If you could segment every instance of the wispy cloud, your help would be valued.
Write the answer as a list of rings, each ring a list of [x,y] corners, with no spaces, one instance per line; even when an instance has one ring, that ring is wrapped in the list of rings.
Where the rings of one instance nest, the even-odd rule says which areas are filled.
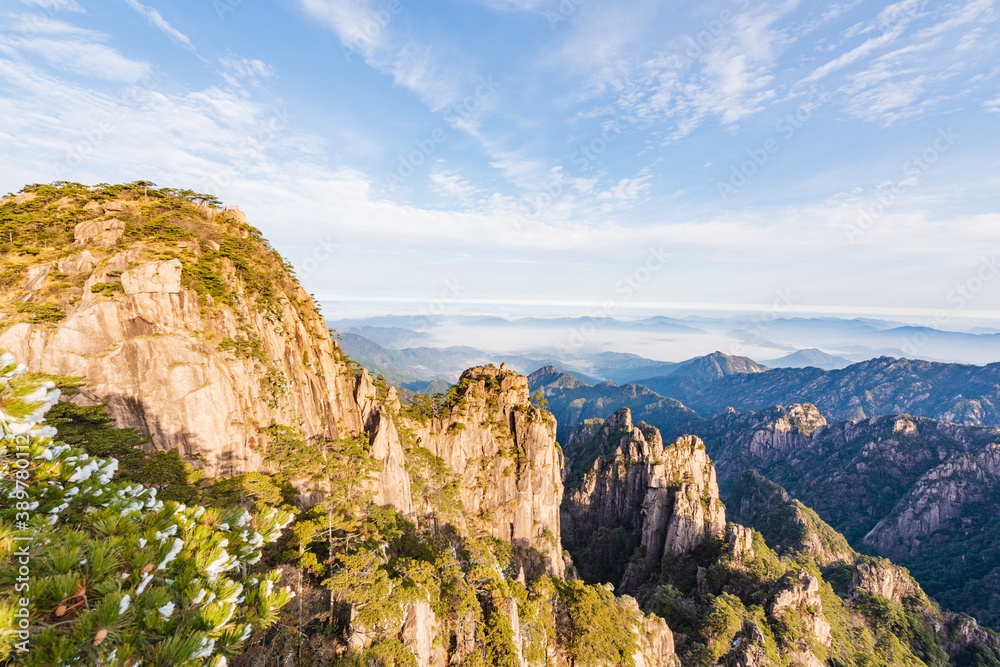
[[[10,17],[5,27],[0,29],[0,51],[13,58],[28,58],[32,56],[39,56],[52,66],[61,70],[104,80],[130,82],[135,81],[146,75],[150,68],[150,63],[129,59],[107,44],[108,34],[81,28],[53,18],[31,14],[18,14]]]
[[[20,0],[23,4],[45,10],[50,13],[67,12],[84,13],[85,9],[74,0]]]
[[[193,52],[197,51],[189,37],[175,28],[163,18],[159,11],[152,7],[141,3],[137,0],[125,0],[126,4],[134,10],[146,18],[148,23],[162,32],[175,43]]]
[[[439,53],[439,48],[396,27],[399,12],[394,13],[385,7],[377,7],[369,0],[298,0],[305,12],[334,31],[347,51],[360,53],[365,62],[379,71],[392,77],[397,84],[415,93],[434,111],[441,111],[464,97],[463,86],[476,79],[470,72],[464,72],[458,61],[449,62]]]
[[[457,172],[437,168],[432,171],[430,177],[433,190],[439,194],[468,206],[472,205],[475,197],[478,193],[478,189],[467,179]]]
[[[248,85],[252,87],[258,87],[265,81],[272,78],[274,74],[273,68],[262,60],[243,58],[230,54],[219,59],[223,76],[230,85],[237,86]]]

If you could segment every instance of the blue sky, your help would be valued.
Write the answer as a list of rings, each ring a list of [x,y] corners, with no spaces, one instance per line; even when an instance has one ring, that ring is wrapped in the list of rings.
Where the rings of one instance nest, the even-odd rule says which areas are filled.
[[[1000,282],[994,258],[1000,239],[1000,15],[996,0],[815,3],[736,0],[684,3],[645,0],[462,0],[415,3],[407,0],[105,0],[0,0],[0,191],[58,179],[95,183],[142,179],[209,192],[241,207],[298,269],[300,278],[334,316],[427,311],[562,314],[613,310],[618,315],[762,309],[784,297],[787,312],[876,316],[957,322],[1000,318]]]

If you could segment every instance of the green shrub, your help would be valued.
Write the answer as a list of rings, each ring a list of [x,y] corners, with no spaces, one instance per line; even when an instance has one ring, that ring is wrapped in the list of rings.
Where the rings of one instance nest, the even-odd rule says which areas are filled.
[[[29,314],[28,322],[32,323],[53,323],[61,321],[65,316],[62,310],[56,304],[46,303],[19,302],[16,307],[18,313],[25,313]]]
[[[92,293],[109,295],[107,294],[121,293],[125,290],[120,282],[99,282],[92,285],[91,290]]]
[[[27,477],[0,475],[0,494],[11,501],[0,504],[0,533],[8,537],[0,549],[0,588],[13,591],[21,558],[13,545],[26,545],[32,554],[24,594],[31,599],[26,622],[32,630],[16,630],[14,596],[0,600],[0,660],[33,667],[67,664],[171,664],[201,666],[221,664],[222,656],[233,656],[256,629],[264,629],[276,622],[278,610],[291,599],[292,593],[275,585],[282,575],[277,570],[250,576],[248,569],[261,558],[260,546],[276,540],[292,516],[276,509],[254,516],[240,508],[218,511],[161,500],[155,489],[114,479],[118,461],[89,456],[84,450],[54,443],[48,431],[22,418],[13,431],[20,435],[0,437],[0,469],[13,470],[17,460],[29,460],[28,466],[16,465]],[[0,403],[8,404],[10,392],[19,393],[17,372],[6,368],[0,379]],[[49,385],[39,385],[32,420],[57,400]],[[228,532],[219,528],[221,522],[246,529]]]

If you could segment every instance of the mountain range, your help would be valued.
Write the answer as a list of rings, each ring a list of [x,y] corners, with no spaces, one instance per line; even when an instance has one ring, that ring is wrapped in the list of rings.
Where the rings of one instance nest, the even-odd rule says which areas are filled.
[[[138,182],[124,185],[38,184],[0,202],[0,419],[0,469],[0,493],[19,501],[0,506],[0,589],[0,659],[12,664],[315,665],[575,667],[1000,665],[1000,637],[962,610],[993,624],[995,571],[997,450],[989,381],[996,369],[879,358],[840,370],[767,368],[747,358],[718,353],[671,365],[621,353],[590,357],[604,368],[657,379],[699,408],[641,385],[597,382],[545,364],[528,378],[502,363],[473,363],[438,392],[407,394],[348,356],[282,258],[238,210],[223,208],[205,195]],[[833,409],[851,410],[860,392],[874,392],[861,409],[881,410],[896,391],[912,413],[837,420],[815,392],[825,392]],[[445,370],[451,353],[389,353],[382,364]],[[730,388],[743,403],[806,394],[814,401],[704,412]],[[960,402],[978,402],[959,425],[922,412],[954,411]],[[928,563],[916,577],[876,551]],[[33,604],[15,607],[17,583],[30,587]],[[31,544],[25,575],[13,544]],[[32,649],[22,653],[14,643],[23,628]],[[359,333],[341,332],[341,340],[367,346]],[[382,342],[411,340],[396,330]],[[659,319],[639,327],[677,327]]]

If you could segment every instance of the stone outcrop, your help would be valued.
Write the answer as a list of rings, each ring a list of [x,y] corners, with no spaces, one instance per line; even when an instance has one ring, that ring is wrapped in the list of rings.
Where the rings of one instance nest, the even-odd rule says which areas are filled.
[[[403,645],[413,653],[421,667],[443,667],[446,663],[447,657],[438,639],[439,625],[437,618],[430,604],[424,601],[419,601],[408,606],[405,614],[405,618],[401,634]]]
[[[768,657],[764,644],[765,640],[764,635],[759,626],[749,619],[745,619],[741,628],[732,641],[732,647],[725,657],[725,667],[773,667]]]
[[[850,594],[855,594],[859,591],[882,596],[898,603],[909,597],[924,598],[923,594],[919,587],[904,569],[884,559],[877,559],[870,562],[862,562],[858,563],[850,585]]]
[[[721,538],[725,530],[725,510],[719,498],[714,468],[699,438],[686,436],[665,447],[658,431],[646,425],[634,426],[629,409],[622,409],[607,420],[590,420],[576,429],[567,445],[567,457],[597,456],[578,487],[567,495],[564,508],[569,542],[580,542],[600,528],[613,529],[625,525],[637,536],[639,550],[626,569],[620,587],[625,592],[635,591],[658,568],[665,553],[684,554],[711,538]]]
[[[635,600],[628,596],[624,596],[619,603],[631,611],[634,617],[642,618],[642,621],[633,628],[637,648],[633,656],[635,667],[681,667],[676,657],[673,633],[664,620],[652,615],[644,616]]]
[[[47,276],[53,267],[50,263],[45,265],[35,266],[28,269],[26,279],[24,286],[24,291],[31,292],[39,290],[43,285]]]
[[[145,262],[134,268],[128,269],[121,274],[121,284],[126,295],[145,294],[175,294],[181,291],[181,277],[182,265],[180,261],[176,259],[170,260]]]
[[[864,542],[890,557],[901,558],[917,556],[924,541],[937,532],[945,529],[968,530],[983,520],[982,504],[990,502],[1000,487],[1000,444],[995,443],[989,445],[977,454],[961,452],[923,474],[887,517],[880,521],[864,538]]]
[[[262,429],[276,423],[297,428],[309,441],[366,435],[379,460],[378,500],[410,514],[409,481],[403,463],[403,450],[393,424],[379,405],[369,404],[363,412],[358,403],[358,389],[363,380],[347,364],[308,295],[290,279],[276,279],[268,311],[252,306],[255,297],[228,259],[221,260],[218,278],[232,287],[234,298],[223,304],[184,285],[184,270],[198,263],[201,251],[188,241],[185,246],[149,240],[121,249],[107,249],[101,235],[114,230],[117,239],[125,223],[99,219],[78,223],[74,229],[75,248],[65,248],[56,262],[60,274],[33,267],[27,268],[32,294],[56,293],[65,318],[55,323],[12,322],[0,331],[0,346],[25,362],[30,370],[85,379],[75,402],[106,405],[119,426],[136,428],[150,435],[155,449],[175,449],[212,477],[269,469],[265,459],[270,439]],[[246,237],[236,221],[216,214],[214,224],[202,222],[203,235]],[[0,296],[7,301],[22,298],[24,291],[12,290]],[[175,258],[162,259],[163,253],[175,254]]]
[[[822,601],[819,592],[819,579],[803,570],[796,572],[789,572],[778,582],[777,589],[771,599],[768,611],[773,618],[780,618],[789,609],[794,609],[798,612],[806,627],[820,644],[828,647],[832,641],[831,626],[823,615]]]
[[[714,457],[721,476],[727,477],[747,469],[760,468],[779,462],[812,445],[822,434],[827,422],[824,416],[810,403],[771,407],[759,413],[739,413],[730,408],[713,418],[711,429],[715,431],[713,439],[725,443],[725,447],[715,452]]]
[[[551,574],[561,576],[564,570],[562,551],[559,507],[563,492],[561,473],[563,460],[555,438],[555,422],[550,415],[531,403],[526,378],[510,370],[487,367],[473,367],[461,375],[454,402],[444,414],[423,421],[407,420],[416,444],[442,459],[449,469],[460,475],[459,498],[465,515],[478,518],[495,537],[508,541],[524,550],[525,564],[530,567],[534,558]]]
[[[123,237],[127,222],[116,218],[89,220],[77,224],[74,230],[75,246],[80,247],[90,244],[100,248],[108,248],[113,246]]]

